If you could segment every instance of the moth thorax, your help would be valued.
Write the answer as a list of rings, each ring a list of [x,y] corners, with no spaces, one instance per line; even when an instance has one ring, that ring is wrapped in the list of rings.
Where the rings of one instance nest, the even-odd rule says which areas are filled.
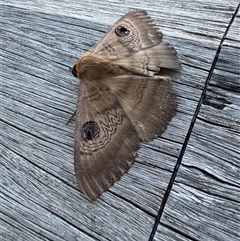
[[[121,69],[118,65],[116,65],[111,61],[103,57],[91,54],[87,54],[81,58],[77,63],[76,65],[77,75],[81,80],[96,81],[101,80],[121,74],[122,70]]]

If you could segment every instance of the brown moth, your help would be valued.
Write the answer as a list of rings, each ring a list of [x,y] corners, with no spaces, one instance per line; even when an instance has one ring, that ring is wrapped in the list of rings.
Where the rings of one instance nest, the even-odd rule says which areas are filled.
[[[179,70],[181,66],[176,51],[167,43],[162,41],[162,34],[154,22],[144,10],[136,10],[127,14],[114,24],[103,38],[73,66],[71,70],[73,75],[81,80],[79,85],[74,138],[74,154],[75,170],[78,183],[85,196],[91,201],[95,200],[125,174],[134,162],[141,140],[149,141],[159,136],[164,132],[175,113],[176,107],[175,95],[171,84],[170,77],[161,75],[161,68]]]

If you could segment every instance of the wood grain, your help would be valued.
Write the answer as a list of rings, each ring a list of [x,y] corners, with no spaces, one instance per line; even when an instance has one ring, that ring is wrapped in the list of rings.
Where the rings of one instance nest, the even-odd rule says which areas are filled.
[[[148,240],[175,166],[182,148],[215,56],[227,27],[231,26],[224,40],[220,54],[207,89],[207,93],[198,115],[177,176],[156,232],[153,232],[154,240],[227,240],[235,240],[239,237],[237,224],[240,214],[238,206],[239,194],[239,152],[237,147],[239,142],[239,64],[238,60],[240,46],[237,26],[239,26],[239,15],[230,23],[239,3],[235,0],[227,1],[157,1],[154,6],[149,2],[130,1],[125,5],[117,1],[107,1],[101,6],[97,2],[61,1],[61,3],[51,0],[47,2],[37,1],[10,1],[1,2],[1,124],[1,209],[0,238],[6,240]],[[91,205],[77,188],[73,165],[73,137],[74,123],[65,124],[75,110],[78,83],[68,70],[105,32],[117,19],[127,12],[140,7],[148,11],[149,15],[155,19],[164,35],[164,39],[176,48],[183,63],[182,71],[174,76],[173,83],[177,96],[178,107],[177,114],[162,137],[148,143],[142,143],[136,163],[125,176],[96,202]]]
[[[186,236],[186,240],[230,240],[234,241],[240,239],[240,209],[239,205],[240,195],[240,152],[238,147],[240,142],[240,98],[239,63],[240,49],[234,44],[226,43],[233,32],[236,32],[236,18],[231,26],[227,35],[223,42],[220,54],[208,86],[207,91],[183,158],[182,163],[163,214],[156,236],[161,240],[160,233],[165,232],[166,227]],[[177,235],[174,233],[171,237]]]

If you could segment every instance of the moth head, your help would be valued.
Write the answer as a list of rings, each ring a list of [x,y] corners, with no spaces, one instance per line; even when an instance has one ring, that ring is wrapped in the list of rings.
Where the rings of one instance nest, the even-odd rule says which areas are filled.
[[[77,77],[77,73],[76,64],[71,68],[69,68],[69,71],[74,75],[72,76]]]

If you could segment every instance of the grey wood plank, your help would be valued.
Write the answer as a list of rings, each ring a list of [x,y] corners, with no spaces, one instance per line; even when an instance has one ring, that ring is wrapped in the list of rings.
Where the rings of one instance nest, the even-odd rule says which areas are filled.
[[[161,225],[161,229],[158,228],[158,229],[155,235],[153,240],[156,241],[190,241],[193,239],[189,239],[184,233],[177,232],[171,228],[169,228],[163,225]]]
[[[35,240],[34,235],[41,240],[70,240],[78,237],[82,240],[147,240],[159,207],[188,129],[219,43],[237,2],[232,0],[223,5],[221,0],[214,3],[200,1],[193,4],[189,1],[176,2],[168,1],[158,1],[157,8],[150,3],[142,2],[141,7],[149,11],[150,15],[159,23],[166,39],[179,51],[183,64],[183,70],[174,76],[174,87],[178,96],[178,112],[164,135],[150,143],[143,143],[134,166],[123,178],[94,204],[88,203],[77,189],[73,166],[73,133],[74,123],[64,125],[75,109],[78,82],[68,73],[68,66],[72,66],[79,57],[92,46],[117,19],[131,9],[140,7],[138,2],[130,2],[124,6],[119,2],[110,1],[96,7],[91,2],[63,1],[59,5],[54,1],[43,2],[39,1],[2,1],[1,24],[2,41],[1,46],[1,65],[3,70],[1,74],[1,94],[2,110],[1,121],[4,171],[8,185],[2,183],[4,198],[4,220],[3,227],[5,240],[14,239],[18,233],[21,239]],[[15,224],[11,226],[10,234],[5,232],[10,229],[11,220],[15,220]],[[39,222],[39,215],[44,217],[44,222]],[[56,224],[61,227],[61,231],[57,232]]]
[[[0,230],[2,238],[8,237],[13,241],[17,232],[19,235],[19,240],[35,240],[35,237],[44,240],[112,240],[114,232],[115,234],[114,240],[146,240],[146,234],[153,224],[153,218],[141,210],[137,211],[136,207],[120,198],[113,198],[109,195],[94,203],[84,202],[84,198],[80,195],[78,190],[64,181],[53,175],[50,175],[46,170],[36,167],[35,163],[31,163],[29,159],[21,157],[4,146],[2,146],[1,151],[3,159],[3,165],[0,172],[4,174],[4,179],[1,185],[1,200],[2,210],[9,227],[10,223],[12,230]],[[11,231],[14,236],[8,235]],[[17,229],[15,233],[14,225]]]
[[[50,0],[46,3],[45,1],[35,1],[25,0],[23,3],[15,0],[3,0],[2,3],[8,5],[20,7],[36,11],[47,13],[57,13],[60,15],[75,17],[89,20],[97,22],[108,23],[116,20],[116,13],[120,16],[133,9],[145,9],[152,12],[155,15],[163,15],[166,23],[167,19],[172,18],[174,19],[174,16],[180,16],[182,19],[176,18],[180,21],[185,18],[187,19],[191,19],[192,23],[198,20],[203,20],[216,19],[216,23],[211,23],[217,25],[221,22],[227,24],[224,20],[230,16],[239,2],[236,0],[232,0],[227,2],[219,0],[213,2],[210,0],[201,1],[201,0],[194,1],[182,0],[177,2],[172,0],[168,1],[160,0],[156,1],[154,5],[150,2],[146,1],[142,1],[138,2],[134,1],[130,1],[123,3],[120,1],[105,0],[101,5],[96,1],[90,3],[88,2],[80,2],[76,0],[72,0],[70,4],[68,0],[62,0],[60,5],[54,0]],[[204,29],[202,24],[194,26],[204,31],[208,31],[208,25]],[[178,29],[178,26],[174,27]]]
[[[17,233],[22,240],[35,240],[31,234],[35,232],[37,238],[51,240],[72,240],[77,236],[81,240],[86,237],[100,240],[130,240],[146,240],[154,222],[153,216],[148,214],[148,210],[156,213],[160,200],[159,192],[162,193],[166,184],[165,180],[169,179],[170,171],[163,173],[159,170],[156,172],[154,167],[143,168],[141,163],[136,163],[130,177],[125,177],[125,184],[119,184],[119,188],[114,193],[114,189],[108,193],[110,203],[105,207],[101,203],[98,210],[96,203],[91,206],[77,189],[73,166],[73,125],[66,126],[65,124],[75,108],[77,81],[73,81],[66,64],[64,66],[58,58],[66,60],[66,51],[61,51],[61,46],[57,51],[53,46],[53,51],[47,46],[52,44],[49,39],[49,33],[43,34],[47,24],[41,27],[31,23],[31,18],[27,23],[25,19],[27,12],[23,10],[18,10],[18,22],[11,29],[11,24],[1,25],[4,33],[1,63],[5,71],[1,73],[2,82],[1,102],[4,107],[1,126],[1,139],[8,152],[15,153],[17,157],[10,158],[5,152],[1,153],[5,158],[2,163],[11,164],[14,173],[8,172],[10,166],[3,170],[10,183],[6,188],[4,192],[6,198],[3,211],[5,212],[3,229],[8,231],[0,234],[5,240],[14,239]],[[19,171],[15,164],[23,157],[26,175],[21,174],[14,177]],[[15,228],[8,230],[7,219],[17,219]],[[20,183],[28,185],[28,181],[33,184],[25,188],[25,194],[15,183]],[[16,187],[11,196],[7,195],[9,187]],[[57,232],[56,227],[65,227],[65,232]],[[59,219],[52,217],[52,207],[57,210],[55,214]],[[38,221],[39,215],[46,219],[46,223]],[[120,192],[121,198],[126,191],[126,201],[118,197]],[[133,206],[129,203],[133,196],[136,201]],[[147,170],[156,177],[151,179],[147,174]],[[77,195],[78,202],[72,200],[77,196],[70,192],[74,191]],[[6,16],[11,12],[11,8],[6,8]],[[132,214],[126,213],[128,204],[132,206],[128,209]],[[142,219],[142,230],[137,220]],[[156,180],[164,184],[160,186],[155,184]],[[25,200],[25,195],[29,196],[31,202]],[[65,183],[65,189],[57,183]],[[14,197],[19,197],[19,203],[16,202]],[[42,195],[35,193],[36,188]],[[70,56],[71,60],[73,65],[75,60]],[[45,185],[38,182],[40,178]],[[152,199],[147,198],[150,192]],[[53,20],[48,25],[54,25]],[[31,177],[31,172],[37,175]],[[30,230],[25,230],[28,225]],[[142,183],[146,184],[142,189]],[[108,208],[112,205],[113,210]],[[77,229],[72,232],[73,227]],[[21,25],[21,18],[24,25]],[[52,59],[52,56],[59,56]],[[73,207],[73,211],[68,205]],[[38,29],[39,33],[34,29]]]
[[[51,56],[58,53],[51,51],[50,47],[46,50],[49,43],[49,35],[53,30],[47,32],[47,26],[55,27],[54,32],[58,36],[64,27],[60,28],[59,23],[55,26],[56,19],[54,15],[49,23],[40,13],[41,18],[37,21],[37,16],[32,16],[33,20],[31,22],[31,14],[26,14],[26,10],[22,10],[18,15],[19,27],[16,23],[12,28],[10,23],[3,24],[2,27],[5,31],[4,38],[5,39],[3,55],[5,57],[3,65],[5,69],[12,69],[2,75],[6,81],[3,85],[3,99],[5,108],[4,115],[5,121],[26,132],[35,136],[39,139],[43,139],[46,143],[50,142],[53,146],[49,148],[48,152],[53,162],[49,164],[48,157],[41,161],[42,152],[38,150],[33,150],[41,162],[41,166],[51,170],[51,173],[55,173],[57,169],[54,166],[55,161],[59,158],[58,162],[62,166],[66,166],[66,160],[73,160],[73,156],[65,156],[73,152],[69,148],[73,142],[73,125],[64,125],[75,108],[77,81],[72,80],[67,67],[61,65],[61,61],[53,59],[50,65]],[[180,110],[175,118],[179,119],[169,127],[169,131],[164,134],[166,139],[172,139],[173,133],[175,136],[175,141],[183,142],[187,127],[198,99],[197,95],[200,95],[201,91],[195,89],[195,85],[186,87],[180,83],[175,83],[176,91],[180,94],[178,101]],[[129,185],[129,180],[123,181],[125,189],[128,188],[126,192],[119,191],[120,195],[127,195],[124,197],[134,198],[139,205],[146,204],[143,208],[155,213],[157,211],[159,203],[159,188],[153,188],[149,191],[152,197],[151,205],[144,198],[150,195],[141,193],[137,195],[134,186],[130,185],[137,179],[130,174],[132,180]],[[160,169],[152,171],[156,166],[150,166],[149,173],[155,172],[155,177],[150,178],[146,175],[142,175],[142,181],[154,187],[156,182],[156,177],[161,176],[164,180],[168,180],[175,162],[175,158],[159,153],[154,159]],[[73,181],[75,180],[73,169],[68,166],[68,173],[60,173],[62,178]],[[198,88],[202,88],[207,71],[199,71],[199,79]],[[179,77],[179,81],[182,79],[193,79],[195,69],[190,67],[188,72],[185,76]],[[67,53],[72,50],[65,51],[63,45],[59,50],[59,59],[66,59]],[[18,153],[24,156],[26,149],[19,148],[10,141],[7,145],[17,149]],[[5,140],[11,140],[11,132],[7,132]],[[164,163],[168,163],[169,167],[167,171],[161,168],[162,165],[168,166]],[[8,8],[6,12],[6,19],[12,10]],[[9,39],[14,39],[9,46],[7,43]],[[138,157],[139,166],[141,167],[142,160]],[[59,156],[60,146],[64,153]],[[18,82],[11,76],[18,76]],[[19,38],[13,37],[17,31]],[[23,31],[28,23],[27,27],[29,31]],[[73,64],[75,60],[71,60],[70,63]],[[182,128],[182,133],[177,131]],[[179,143],[173,144],[179,147]],[[15,63],[16,59],[18,62],[17,66]],[[186,100],[186,96],[191,99]],[[51,152],[51,148],[56,151]],[[26,21],[27,16],[30,20]],[[57,49],[52,47],[53,51]],[[139,176],[136,171],[135,175]],[[24,41],[24,45],[20,43]],[[25,108],[29,108],[27,112]],[[180,133],[178,137],[176,133]],[[33,148],[33,145],[28,148]],[[162,160],[159,164],[159,159]],[[163,193],[162,188],[160,192]]]
[[[235,187],[231,185],[222,184],[222,192],[219,191],[218,195],[211,193],[211,190],[216,188],[220,185],[214,185],[214,178],[210,178],[208,173],[204,174],[193,167],[188,172],[184,171],[191,168],[186,168],[182,167],[179,173],[179,178],[176,182],[166,206],[164,212],[161,222],[177,233],[183,233],[191,240],[229,240],[234,241],[239,239],[239,223],[240,219],[239,212],[239,201],[235,201],[239,199],[239,187]],[[225,193],[230,189],[231,194],[235,192],[235,200],[229,199]],[[184,177],[186,184],[181,182],[184,174],[189,176]],[[159,231],[161,234],[161,227],[159,227]],[[193,187],[188,184],[191,183]]]
[[[227,34],[220,54],[206,93],[205,99],[202,105],[178,173],[169,198],[165,207],[161,222],[156,233],[156,237],[165,237],[164,231],[166,227],[180,234],[176,240],[182,240],[180,235],[184,234],[187,240],[229,240],[234,241],[240,239],[240,210],[239,206],[240,194],[240,153],[239,149],[240,139],[240,101],[239,97],[240,89],[239,69],[240,65],[239,61],[240,49],[236,44],[238,36],[230,42]],[[233,35],[232,32],[236,32],[237,24],[232,24],[229,33],[232,39]]]
[[[240,23],[240,13],[238,12],[234,21],[231,28],[228,33],[224,42],[224,45],[228,46],[229,45],[233,47],[238,47],[239,49],[240,45],[240,31],[239,27]]]

